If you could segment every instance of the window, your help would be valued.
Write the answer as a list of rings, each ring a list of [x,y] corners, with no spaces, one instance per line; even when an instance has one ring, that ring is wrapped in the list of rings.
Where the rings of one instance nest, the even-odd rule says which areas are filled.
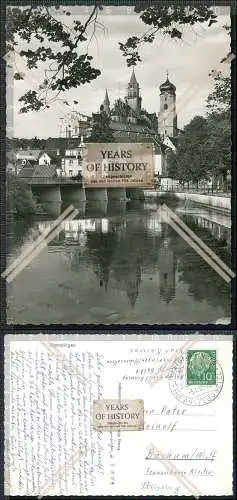
[[[165,136],[167,134],[167,130],[165,130]]]
[[[165,103],[164,105],[164,109],[165,111],[168,107],[167,103]]]
[[[73,171],[71,170],[69,170],[69,176],[71,177],[73,173]]]
[[[73,163],[73,159],[69,159],[69,165],[72,165]]]

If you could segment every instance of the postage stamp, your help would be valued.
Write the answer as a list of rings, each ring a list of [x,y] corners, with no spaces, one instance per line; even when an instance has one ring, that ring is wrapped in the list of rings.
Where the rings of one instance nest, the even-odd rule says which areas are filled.
[[[186,368],[187,382],[188,385],[216,385],[216,350],[187,350],[187,364]]]
[[[222,368],[220,364],[216,359],[216,350],[188,350],[178,357],[171,366],[168,374],[169,386],[171,392],[176,399],[187,406],[202,406],[210,403],[216,399],[222,390],[224,382],[224,377]]]
[[[135,400],[103,399],[93,401],[93,426],[95,431],[135,431],[144,430],[144,404],[143,400]]]

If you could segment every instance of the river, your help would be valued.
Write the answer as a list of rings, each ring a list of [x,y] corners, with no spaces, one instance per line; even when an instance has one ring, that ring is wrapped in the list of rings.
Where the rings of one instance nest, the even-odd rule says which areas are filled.
[[[48,245],[7,287],[7,324],[129,324],[169,324],[214,323],[221,318],[231,318],[231,294],[230,287],[172,228],[162,221],[157,213],[157,203],[129,203],[125,206],[111,205],[104,213],[88,208],[80,212],[75,220],[63,222],[60,232]],[[230,219],[226,216],[212,213],[208,210],[185,203],[181,202],[170,207],[227,265],[231,268],[230,241]],[[11,218],[8,223],[8,264],[18,256],[53,221],[48,217],[40,216],[24,221]]]

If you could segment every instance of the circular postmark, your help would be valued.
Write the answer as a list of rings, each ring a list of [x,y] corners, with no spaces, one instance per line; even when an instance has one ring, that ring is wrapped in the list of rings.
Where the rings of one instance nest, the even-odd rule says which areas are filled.
[[[176,399],[187,406],[202,406],[210,403],[218,397],[223,387],[224,379],[223,371],[219,363],[216,361],[216,379],[214,384],[204,384],[200,385],[190,384],[192,385],[187,384],[186,367],[186,359],[185,354],[181,354],[174,362],[171,367],[168,374],[169,386],[171,392]],[[202,356],[194,356],[189,365],[189,369],[194,371],[195,373],[201,375],[208,366],[211,361],[208,356],[204,352]]]

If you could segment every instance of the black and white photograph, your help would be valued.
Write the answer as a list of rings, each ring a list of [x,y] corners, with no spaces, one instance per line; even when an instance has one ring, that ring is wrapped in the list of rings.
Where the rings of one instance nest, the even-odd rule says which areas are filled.
[[[129,5],[54,5],[37,3],[31,5],[7,7],[7,53],[5,57],[7,69],[7,163],[6,167],[7,193],[7,266],[3,276],[7,283],[7,324],[58,324],[62,325],[105,324],[160,325],[231,324],[231,282],[234,276],[231,257],[231,69],[235,57],[231,51],[231,19],[229,6],[208,6],[203,3],[193,6],[148,3]]]

